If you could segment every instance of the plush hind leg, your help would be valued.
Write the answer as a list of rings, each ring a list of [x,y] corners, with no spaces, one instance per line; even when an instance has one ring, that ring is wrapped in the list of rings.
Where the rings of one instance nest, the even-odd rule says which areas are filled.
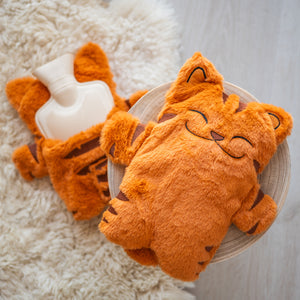
[[[124,249],[128,255],[129,256],[133,259],[139,263],[143,265],[150,266],[155,266],[158,264],[157,259],[157,258],[154,251],[149,248],[142,248],[140,249],[134,249],[136,250],[130,249]]]
[[[145,247],[146,248],[148,247],[150,239],[145,220],[142,217],[134,201],[128,199],[121,191],[118,196],[110,201],[108,209],[104,212],[103,217],[99,226],[100,231],[105,234],[108,240],[115,243],[120,245],[127,249],[137,249]]]

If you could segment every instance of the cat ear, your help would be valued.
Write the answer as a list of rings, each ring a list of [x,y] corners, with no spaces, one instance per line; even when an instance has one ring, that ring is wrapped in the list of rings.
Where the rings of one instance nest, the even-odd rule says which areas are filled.
[[[195,85],[201,82],[203,82],[207,79],[206,70],[202,67],[198,66],[193,69],[188,77],[187,81],[186,82],[192,85]]]
[[[20,105],[23,98],[27,91],[32,87],[33,83],[37,81],[37,80],[31,77],[26,77],[22,78],[18,78],[8,82],[5,89],[7,97],[9,101],[16,110],[19,110]]]
[[[222,85],[223,79],[222,75],[216,70],[214,66],[209,60],[202,56],[200,52],[196,52],[192,57],[187,60],[180,70],[176,80],[173,83],[170,89],[166,95],[166,102],[170,104],[184,101],[190,97],[194,95],[204,88],[200,85],[203,83],[207,83],[218,84]]]
[[[183,67],[180,72],[186,79],[186,83],[189,83],[189,85],[196,85],[202,82],[220,83],[224,80],[223,79],[222,75],[216,70],[214,66],[209,60],[202,56],[201,52],[196,52],[186,63]]]
[[[292,127],[293,127],[293,120],[290,114],[288,113],[283,109],[279,107],[272,105],[266,104],[262,104],[265,110],[272,122],[276,137],[277,145],[281,144],[288,135],[290,135]]]

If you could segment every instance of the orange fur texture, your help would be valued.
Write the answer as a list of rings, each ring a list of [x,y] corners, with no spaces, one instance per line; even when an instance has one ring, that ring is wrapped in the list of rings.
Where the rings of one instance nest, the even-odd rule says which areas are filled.
[[[176,278],[186,281],[194,281],[210,262],[232,223],[249,235],[258,234],[266,230],[275,219],[277,208],[273,199],[261,191],[257,176],[268,163],[279,145],[291,132],[292,117],[282,109],[271,105],[256,103],[245,104],[235,95],[225,95],[223,91],[223,78],[211,63],[198,52],[184,64],[177,78],[166,95],[165,104],[158,117],[158,123],[150,123],[145,127],[135,118],[125,112],[118,112],[105,125],[102,131],[101,142],[102,149],[113,161],[127,165],[126,171],[120,187],[120,193],[109,202],[109,207],[104,213],[99,227],[109,240],[122,246],[130,257],[145,265],[159,265],[164,272]]]
[[[27,180],[38,178],[49,175],[54,187],[67,206],[68,210],[72,212],[75,219],[80,220],[89,219],[100,214],[110,198],[107,180],[107,160],[104,153],[101,149],[99,140],[103,124],[99,124],[70,138],[64,142],[58,140],[44,139],[35,122],[35,113],[51,97],[48,89],[37,79],[27,77],[13,80],[8,83],[6,87],[7,98],[34,135],[34,143],[30,145],[25,145],[15,150],[13,154],[13,160],[21,175]],[[118,111],[126,111],[147,91],[138,91],[127,100],[119,96],[116,92],[116,86],[106,55],[98,45],[89,42],[77,52],[74,62],[74,74],[78,82],[98,80],[106,82],[112,93],[115,106],[109,114],[108,119]]]

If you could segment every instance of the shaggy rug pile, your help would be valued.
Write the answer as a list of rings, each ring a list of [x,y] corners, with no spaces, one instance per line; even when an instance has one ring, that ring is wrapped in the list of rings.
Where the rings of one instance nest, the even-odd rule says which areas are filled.
[[[90,0],[0,0],[0,167],[0,299],[194,299],[184,288],[192,285],[171,279],[158,268],[147,268],[139,265],[129,258],[120,247],[108,242],[98,230],[99,217],[86,222],[75,222],[53,189],[48,178],[26,182],[18,173],[11,160],[11,155],[14,149],[32,141],[32,136],[8,102],[4,91],[6,82],[12,79],[30,75],[33,69],[67,52],[74,52],[85,43],[91,41],[99,44],[107,54],[121,95],[126,96],[139,89],[151,88],[174,79],[179,68],[179,39],[173,10],[163,0],[114,0],[110,1]]]

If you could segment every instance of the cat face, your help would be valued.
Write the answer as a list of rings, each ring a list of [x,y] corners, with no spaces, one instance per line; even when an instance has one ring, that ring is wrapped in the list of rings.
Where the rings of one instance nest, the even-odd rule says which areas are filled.
[[[161,113],[160,116],[166,113],[181,114],[186,120],[184,125],[187,132],[195,137],[208,142],[215,143],[220,151],[230,160],[238,160],[246,158],[252,160],[257,171],[261,172],[275,152],[278,144],[282,142],[291,131],[292,123],[292,117],[282,109],[272,105],[257,103],[258,102],[245,103],[241,102],[238,96],[234,95],[227,96],[223,92],[222,77],[211,63],[199,53],[196,53],[182,68],[175,82],[174,82],[166,96],[166,104]]]

